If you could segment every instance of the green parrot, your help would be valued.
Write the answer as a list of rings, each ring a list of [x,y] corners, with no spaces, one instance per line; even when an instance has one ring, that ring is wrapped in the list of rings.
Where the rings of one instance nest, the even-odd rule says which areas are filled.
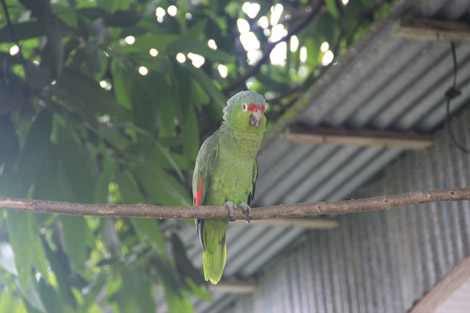
[[[214,219],[196,220],[197,231],[203,247],[203,264],[205,280],[215,285],[221,278],[226,258],[226,239],[225,235],[228,222],[233,219],[234,209],[239,208],[243,210],[247,216],[247,222],[251,219],[251,211],[250,204],[254,198],[255,184],[257,177],[257,169],[256,156],[266,127],[265,108],[265,100],[261,95],[248,91],[242,91],[230,98],[224,110],[223,123],[217,131],[205,140],[200,149],[197,158],[193,176],[192,188],[194,205],[224,205],[228,210],[229,219]]]

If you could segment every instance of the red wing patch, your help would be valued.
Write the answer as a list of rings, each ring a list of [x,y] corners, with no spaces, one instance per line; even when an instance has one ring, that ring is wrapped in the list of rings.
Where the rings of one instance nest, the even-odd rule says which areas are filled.
[[[199,206],[201,202],[203,193],[204,178],[201,178],[200,184],[200,188],[196,193],[195,198],[195,202],[196,206]]]
[[[265,106],[263,105],[256,105],[252,103],[248,105],[248,111],[254,112],[257,108],[258,109],[264,113],[265,110]]]

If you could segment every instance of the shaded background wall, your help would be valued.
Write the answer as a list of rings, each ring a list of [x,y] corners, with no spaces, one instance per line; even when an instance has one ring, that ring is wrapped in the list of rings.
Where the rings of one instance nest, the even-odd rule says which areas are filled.
[[[277,262],[266,268],[264,275],[260,277],[257,291],[252,296],[240,296],[225,309],[230,313],[251,312],[406,312],[428,291],[448,273],[465,257],[470,255],[470,202],[430,204],[387,211],[338,216],[339,228],[328,231],[310,231],[297,240],[298,245]],[[470,156],[457,149],[450,140],[446,130],[442,129],[436,133],[437,143],[434,148],[418,152],[406,152],[380,175],[356,194],[354,198],[407,192],[422,189],[458,188],[470,185]],[[470,147],[470,110],[466,109],[452,120],[452,126],[461,142]],[[212,312],[220,312],[222,307],[214,307]]]

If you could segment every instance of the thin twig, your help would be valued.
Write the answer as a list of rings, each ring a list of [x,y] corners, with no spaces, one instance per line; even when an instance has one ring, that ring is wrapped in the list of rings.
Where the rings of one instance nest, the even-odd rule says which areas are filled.
[[[442,190],[418,191],[402,194],[383,196],[378,197],[330,202],[305,203],[267,206],[253,208],[253,219],[265,219],[281,217],[300,217],[327,214],[341,214],[385,210],[407,206],[433,202],[455,201],[470,200],[470,187]],[[227,209],[223,206],[193,206],[189,207],[177,206],[160,206],[141,204],[130,205],[122,204],[89,204],[49,201],[35,200],[0,197],[0,208],[27,211],[39,213],[55,213],[73,215],[133,217],[169,219],[180,219],[197,218],[201,219],[214,218],[222,219],[228,217]],[[245,214],[237,209],[234,215],[234,219],[246,219]]]

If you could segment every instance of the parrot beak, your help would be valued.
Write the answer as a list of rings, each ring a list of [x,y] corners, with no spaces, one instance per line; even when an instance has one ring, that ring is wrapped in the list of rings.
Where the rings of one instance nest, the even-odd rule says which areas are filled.
[[[249,120],[249,124],[256,127],[259,127],[260,124],[262,119],[263,113],[263,111],[259,108],[255,108],[252,113]]]

